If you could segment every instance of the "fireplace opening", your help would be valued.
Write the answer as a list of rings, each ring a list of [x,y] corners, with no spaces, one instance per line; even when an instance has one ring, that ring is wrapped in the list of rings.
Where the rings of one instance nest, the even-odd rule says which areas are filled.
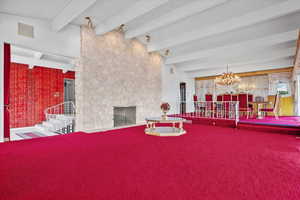
[[[136,124],[136,106],[130,106],[128,107],[113,107],[113,117],[114,127],[124,126]]]

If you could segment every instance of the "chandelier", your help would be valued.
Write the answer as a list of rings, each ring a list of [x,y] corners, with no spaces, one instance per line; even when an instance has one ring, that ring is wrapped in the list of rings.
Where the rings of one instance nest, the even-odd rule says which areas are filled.
[[[228,64],[227,67],[227,71],[225,72],[221,75],[217,77],[216,76],[215,82],[216,84],[224,86],[228,86],[233,85],[240,82],[241,81],[240,77],[231,72],[228,71]]]

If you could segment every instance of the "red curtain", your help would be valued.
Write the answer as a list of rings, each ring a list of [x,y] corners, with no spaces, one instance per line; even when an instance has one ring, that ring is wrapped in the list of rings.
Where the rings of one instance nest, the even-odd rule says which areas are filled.
[[[4,141],[9,141],[10,139],[10,123],[9,118],[10,120],[9,109],[9,101],[10,97],[9,92],[10,74],[10,67],[11,55],[10,44],[4,43],[4,109]]]

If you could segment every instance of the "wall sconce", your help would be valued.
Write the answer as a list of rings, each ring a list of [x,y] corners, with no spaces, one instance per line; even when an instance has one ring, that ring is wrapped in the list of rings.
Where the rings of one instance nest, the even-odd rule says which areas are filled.
[[[89,17],[85,17],[86,21],[87,19],[87,24],[88,28],[93,28],[93,24],[91,18]]]
[[[170,54],[170,50],[168,48],[166,51],[165,49],[164,55],[167,56]]]
[[[125,32],[125,24],[121,24],[118,28],[117,31],[121,32]]]
[[[148,35],[146,35],[145,38],[146,38],[146,42],[149,43],[151,39],[152,38]]]

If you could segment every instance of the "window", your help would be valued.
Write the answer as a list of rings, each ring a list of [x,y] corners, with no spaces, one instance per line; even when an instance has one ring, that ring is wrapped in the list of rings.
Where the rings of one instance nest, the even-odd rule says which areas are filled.
[[[280,82],[278,83],[277,84],[277,92],[281,95],[288,95],[289,94],[289,90],[288,83]]]

